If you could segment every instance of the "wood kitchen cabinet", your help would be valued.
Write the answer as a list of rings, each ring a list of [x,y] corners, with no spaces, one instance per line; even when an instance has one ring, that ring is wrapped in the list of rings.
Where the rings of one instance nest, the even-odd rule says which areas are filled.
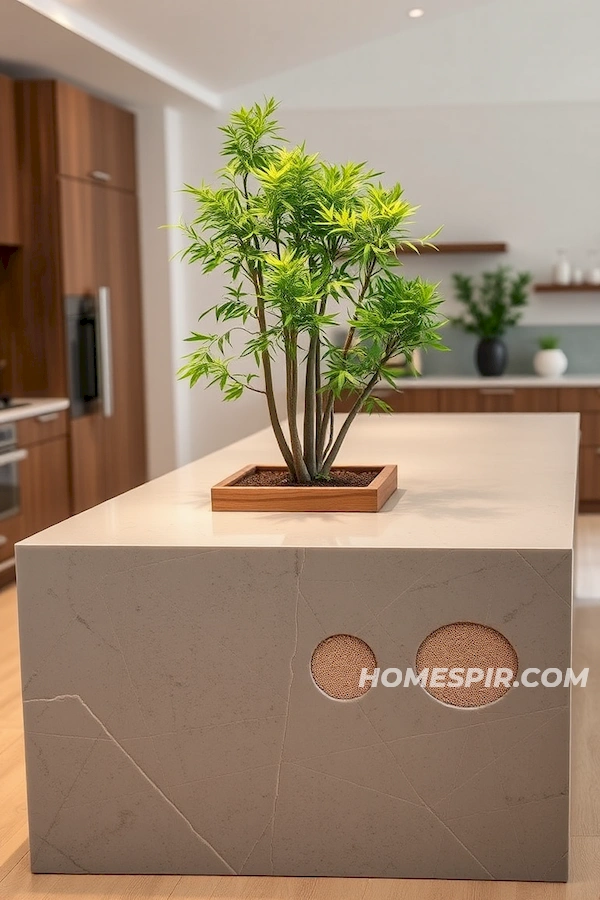
[[[145,479],[146,472],[143,365],[141,340],[142,328],[139,265],[137,206],[135,195],[107,189],[102,194],[105,245],[103,258],[106,269],[101,283],[110,287],[111,358],[113,391],[112,415],[103,419],[104,459],[107,463],[105,476],[107,495],[113,497],[141,484]]]
[[[135,120],[132,114],[66,83],[55,83],[58,159],[58,174],[135,192],[136,186],[135,163]]]
[[[17,246],[20,242],[18,187],[17,139],[14,82],[6,76],[0,74],[0,246]]]
[[[64,294],[86,294],[96,297],[100,289],[105,289],[110,311],[109,375],[111,402],[104,398],[90,414],[73,420],[71,431],[74,512],[78,512],[143,483],[146,473],[145,450],[143,366],[141,339],[142,329],[138,242],[137,199],[134,194],[72,179],[62,179],[60,187],[62,222],[62,239],[61,248]]]
[[[127,112],[69,85],[48,81],[30,81],[17,84],[17,112],[20,124],[20,149],[26,164],[23,192],[28,220],[37,224],[28,236],[28,271],[24,308],[32,311],[26,324],[32,351],[23,366],[24,373],[39,368],[37,393],[55,396],[66,395],[72,382],[68,374],[85,372],[86,384],[102,385],[98,398],[82,390],[78,404],[73,403],[68,431],[72,512],[79,512],[140,484],[146,479],[146,467],[140,271],[135,162],[135,119]],[[85,324],[85,365],[74,335],[81,334],[82,324],[77,322],[66,338],[66,297],[72,322],[72,308],[91,310]],[[47,334],[34,343],[34,311],[39,296],[44,298],[43,321]],[[109,315],[99,316],[100,297]]]
[[[68,431],[68,417],[66,411],[57,411],[19,421],[17,425],[18,446],[27,450],[27,457],[21,464],[20,475],[21,503],[24,531],[23,537],[36,533],[68,517],[71,513],[70,494]]]
[[[439,411],[438,390],[421,388],[417,389],[397,390],[382,388],[375,392],[376,396],[388,404],[394,413],[426,413]],[[356,397],[346,396],[335,402],[336,412],[348,412],[353,405]]]
[[[36,444],[28,448],[28,455],[21,465],[21,492],[22,512],[27,535],[34,534],[69,517],[71,512],[70,499],[68,453],[68,443],[66,435]]]

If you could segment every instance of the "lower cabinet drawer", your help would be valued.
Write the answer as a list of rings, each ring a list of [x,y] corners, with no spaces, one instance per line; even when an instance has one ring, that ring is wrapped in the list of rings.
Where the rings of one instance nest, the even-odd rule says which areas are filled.
[[[600,501],[600,445],[595,446],[582,446],[580,452],[580,501]]]
[[[459,389],[443,389],[439,391],[441,412],[468,413],[519,413],[556,412],[558,408],[558,393],[556,389],[548,388],[515,388],[498,386],[477,388]]]
[[[600,388],[592,387],[587,388],[561,388],[559,392],[559,410],[563,412],[590,412],[595,411],[600,412]]]
[[[68,412],[64,410],[44,414],[21,420],[17,423],[18,443],[20,447],[28,446],[65,435],[68,428]]]
[[[26,536],[34,534],[63,520],[70,516],[70,496],[67,437],[63,436],[31,446],[27,458],[21,466],[21,508]]]
[[[373,392],[373,396],[379,398],[389,405],[394,413],[402,412],[411,413],[431,413],[440,411],[439,406],[438,391],[434,389],[410,387],[405,390],[379,389]],[[335,412],[348,412],[355,402],[356,396],[344,396],[335,402]]]

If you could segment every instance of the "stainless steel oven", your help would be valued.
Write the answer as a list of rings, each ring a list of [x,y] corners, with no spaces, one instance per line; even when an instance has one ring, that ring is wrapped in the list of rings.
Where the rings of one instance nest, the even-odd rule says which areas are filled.
[[[69,295],[65,297],[65,315],[70,391],[70,411],[73,418],[96,413],[101,406],[103,416],[112,416],[113,396],[110,307],[110,288],[100,287],[97,295]]]
[[[0,425],[0,521],[19,514],[20,510],[20,479],[19,464],[27,457],[28,453],[26,449],[18,449],[17,444],[17,430],[15,424]]]

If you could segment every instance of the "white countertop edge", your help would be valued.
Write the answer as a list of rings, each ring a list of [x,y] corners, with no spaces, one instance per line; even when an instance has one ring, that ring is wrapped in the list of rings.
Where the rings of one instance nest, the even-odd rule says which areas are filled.
[[[65,410],[69,408],[71,402],[66,398],[13,398],[15,403],[26,403],[24,406],[0,409],[0,425],[10,424],[22,420]]]
[[[450,388],[508,388],[526,387],[531,388],[555,388],[600,387],[600,374],[598,375],[575,375],[552,378],[545,378],[534,375],[507,375],[499,377],[467,376],[434,376],[408,377],[398,378],[396,382],[396,390],[402,390],[408,388],[437,389]],[[377,384],[377,390],[385,389],[394,390],[387,381],[382,381]]]

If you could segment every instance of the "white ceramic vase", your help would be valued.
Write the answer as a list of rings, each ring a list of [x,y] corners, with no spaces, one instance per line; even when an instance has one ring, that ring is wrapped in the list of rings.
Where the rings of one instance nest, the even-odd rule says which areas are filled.
[[[539,376],[546,377],[557,377],[562,375],[566,372],[568,365],[568,360],[564,352],[560,348],[552,349],[540,350],[535,354],[533,362],[535,371]]]

